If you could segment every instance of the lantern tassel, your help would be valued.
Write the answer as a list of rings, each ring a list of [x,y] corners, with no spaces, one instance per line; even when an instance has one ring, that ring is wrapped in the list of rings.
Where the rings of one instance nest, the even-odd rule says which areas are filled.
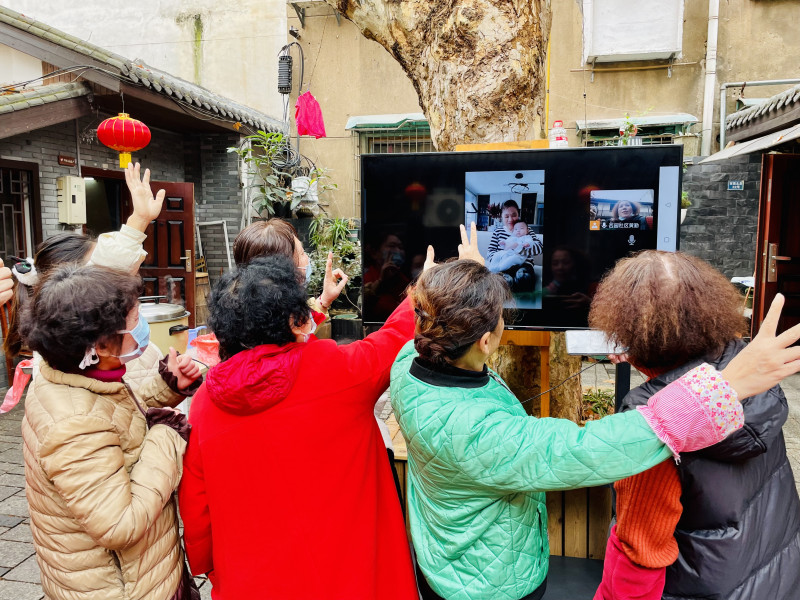
[[[119,155],[119,165],[121,169],[126,169],[132,160],[131,153],[125,152],[120,152]]]

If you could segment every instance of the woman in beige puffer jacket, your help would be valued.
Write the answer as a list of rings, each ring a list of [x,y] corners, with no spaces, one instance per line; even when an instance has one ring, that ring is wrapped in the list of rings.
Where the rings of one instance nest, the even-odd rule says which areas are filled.
[[[140,349],[133,335],[138,319],[139,278],[95,266],[69,267],[54,272],[40,288],[20,328],[29,346],[44,358],[26,399],[26,414],[22,427],[27,488],[32,532],[45,595],[51,600],[104,599],[169,600],[188,596],[175,502],[171,499],[180,479],[188,427],[172,409],[147,408],[174,405],[196,371],[188,357],[170,358],[172,389],[160,376],[141,386],[137,399],[121,379],[124,367],[120,359]],[[83,371],[77,365],[94,351],[100,363]],[[100,323],[87,322],[101,313]]]

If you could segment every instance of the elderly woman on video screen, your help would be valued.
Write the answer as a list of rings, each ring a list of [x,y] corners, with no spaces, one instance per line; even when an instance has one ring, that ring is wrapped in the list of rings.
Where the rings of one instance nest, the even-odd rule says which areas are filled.
[[[746,428],[707,449],[685,455],[678,465],[668,460],[639,475],[617,482],[617,521],[608,543],[603,583],[594,598],[598,600],[634,597],[643,600],[670,598],[766,599],[781,600],[797,597],[800,580],[800,504],[781,429],[788,415],[787,401],[778,385],[759,394],[742,399]],[[741,297],[726,278],[706,262],[679,252],[648,251],[624,260],[603,280],[592,303],[590,326],[606,331],[618,344],[628,348],[628,360],[651,379],[625,396],[623,411],[643,405],[664,388],[704,362],[722,370],[745,346],[740,336],[745,332]],[[627,306],[623,314],[617,307]]]
[[[547,520],[544,492],[605,484],[646,470],[683,453],[711,445],[742,426],[742,408],[736,398],[763,391],[779,380],[775,375],[754,379],[755,362],[751,359],[720,375],[713,365],[703,363],[654,396],[642,409],[593,421],[583,428],[566,419],[539,419],[529,415],[498,375],[486,368],[486,360],[498,348],[504,325],[502,308],[510,293],[503,279],[484,267],[478,254],[476,261],[464,260],[441,264],[423,273],[411,296],[416,316],[415,338],[402,349],[392,369],[391,401],[408,446],[408,516],[423,599],[497,598],[539,600],[545,592],[548,567]],[[713,424],[707,417],[710,412],[717,418]],[[772,336],[762,346],[775,342]]]
[[[612,210],[612,217],[611,221],[617,223],[628,223],[634,225],[634,229],[645,230],[649,229],[645,216],[641,215],[641,205],[637,202],[626,200],[619,200]]]

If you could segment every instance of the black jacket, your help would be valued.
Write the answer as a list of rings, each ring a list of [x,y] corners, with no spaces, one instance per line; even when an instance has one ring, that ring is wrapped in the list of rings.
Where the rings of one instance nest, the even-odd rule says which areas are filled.
[[[683,454],[678,469],[681,481],[683,512],[675,533],[679,548],[679,558],[667,569],[664,599],[743,600],[787,600],[800,598],[800,503],[786,449],[782,429],[788,415],[787,401],[780,387],[776,386],[765,393],[743,400],[745,427],[716,445],[701,451]],[[737,340],[728,344],[721,355],[691,362],[635,388],[624,398],[622,411],[645,403],[652,395],[704,361],[721,370],[746,344]]]

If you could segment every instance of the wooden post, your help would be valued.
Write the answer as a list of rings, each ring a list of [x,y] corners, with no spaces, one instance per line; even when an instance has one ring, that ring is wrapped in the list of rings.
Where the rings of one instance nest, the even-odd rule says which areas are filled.
[[[540,404],[539,417],[550,417],[550,395],[547,391],[550,385],[549,350],[551,338],[550,332],[542,331],[505,330],[501,339],[501,345],[529,347],[538,347],[540,363],[539,368],[539,383],[540,393],[545,392],[540,398]],[[526,398],[520,398],[520,402],[525,402]],[[525,364],[524,368],[529,367]]]

